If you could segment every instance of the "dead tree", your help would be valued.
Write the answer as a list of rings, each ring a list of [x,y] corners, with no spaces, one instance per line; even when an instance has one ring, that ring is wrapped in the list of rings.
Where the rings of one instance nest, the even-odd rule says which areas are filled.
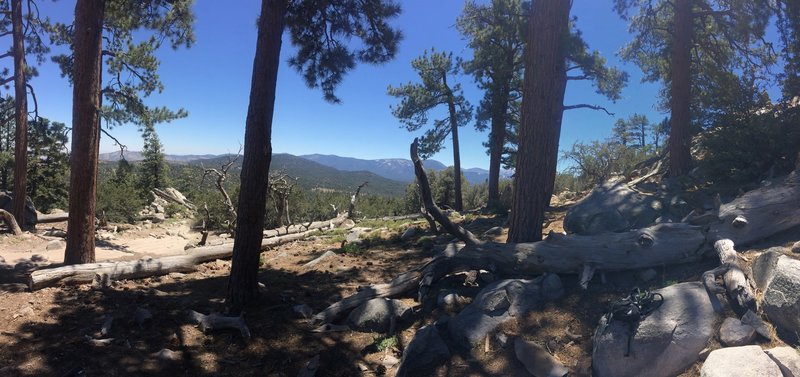
[[[289,176],[285,171],[275,171],[269,173],[268,184],[268,194],[272,200],[276,214],[277,220],[277,226],[281,227],[292,224],[289,212],[289,198],[297,182],[298,178]]]
[[[360,192],[363,187],[367,186],[368,182],[366,180],[365,182],[358,186],[356,191],[351,197],[351,198],[347,213],[347,217],[352,219],[354,215],[355,211],[355,205],[358,195],[359,197]]]
[[[791,173],[783,182],[765,186],[747,193],[724,205],[720,204],[714,215],[700,226],[684,223],[661,223],[621,233],[605,233],[594,235],[570,235],[550,234],[542,242],[502,244],[478,241],[472,234],[450,221],[433,203],[426,175],[416,151],[416,140],[411,147],[411,155],[426,211],[449,232],[466,244],[462,249],[452,244],[447,251],[421,266],[399,275],[389,283],[369,286],[331,305],[314,317],[315,321],[324,323],[333,321],[349,310],[372,298],[394,296],[416,288],[420,302],[427,295],[434,283],[449,274],[476,269],[487,269],[499,276],[524,276],[548,272],[580,274],[582,285],[586,286],[595,272],[630,270],[693,262],[699,260],[714,241],[725,240],[714,245],[726,270],[718,269],[706,274],[705,279],[710,290],[714,292],[721,291],[713,285],[713,274],[725,274],[725,286],[732,297],[744,307],[753,306],[752,295],[747,288],[748,284],[737,272],[733,242],[747,243],[762,239],[800,224],[800,167]]]
[[[215,181],[215,185],[217,189],[223,197],[223,202],[228,210],[228,226],[231,232],[236,228],[236,221],[237,215],[235,206],[233,204],[231,199],[224,186],[227,179],[229,169],[234,165],[241,155],[241,147],[240,150],[235,156],[229,158],[227,162],[222,165],[220,169],[206,168],[201,165],[204,171],[200,184],[202,185],[206,177],[212,175],[216,177]]]

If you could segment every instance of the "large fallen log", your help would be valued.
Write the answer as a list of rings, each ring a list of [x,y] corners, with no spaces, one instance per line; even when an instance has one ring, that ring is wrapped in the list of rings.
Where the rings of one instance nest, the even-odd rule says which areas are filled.
[[[720,206],[718,215],[720,222],[710,226],[709,240],[731,239],[736,245],[744,245],[752,243],[774,234],[800,225],[800,171],[796,170],[781,183],[764,186],[746,193],[727,203]]]
[[[232,257],[233,243],[227,243],[222,245],[200,247],[188,250],[188,254],[171,256],[159,258],[146,258],[134,261],[107,262],[73,265],[38,270],[31,272],[28,278],[28,285],[30,290],[35,290],[61,283],[69,283],[73,284],[90,283],[94,280],[96,275],[103,276],[103,280],[114,280],[138,278],[168,274],[172,272],[192,272],[198,264],[219,259],[226,259]],[[261,244],[262,249],[302,239],[308,237],[314,231],[305,232],[264,239]]]
[[[348,217],[346,213],[332,219],[321,221],[312,222],[308,224],[295,224],[285,227],[268,230],[264,230],[264,238],[283,236],[285,235],[298,233],[327,228],[338,227],[348,219]]]
[[[617,271],[639,269],[699,261],[704,251],[705,238],[702,228],[681,223],[663,223],[643,229],[620,233],[609,233],[592,236],[551,234],[543,241],[530,243],[508,244],[488,242],[466,246],[451,255],[442,255],[421,266],[399,275],[389,283],[368,286],[353,295],[333,304],[315,316],[315,321],[322,323],[333,321],[345,311],[353,308],[373,298],[394,296],[418,288],[420,302],[435,282],[447,275],[459,272],[480,269],[488,270],[500,276],[530,276],[542,273],[581,273],[586,270],[597,271]]]
[[[69,215],[66,211],[61,213],[49,214],[39,214],[37,218],[37,223],[51,223],[58,222],[67,221]]]

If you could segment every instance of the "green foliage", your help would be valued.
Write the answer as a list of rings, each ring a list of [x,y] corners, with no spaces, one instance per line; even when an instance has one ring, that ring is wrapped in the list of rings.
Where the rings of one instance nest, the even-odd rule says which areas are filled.
[[[759,114],[740,115],[741,117],[730,116],[726,122],[720,121],[719,125],[702,136],[700,144],[704,156],[698,164],[713,182],[723,182],[744,183],[763,178],[770,171],[776,175],[784,174],[792,170],[800,149],[800,108],[795,107],[790,109],[769,111]]]
[[[589,144],[576,142],[569,151],[562,152],[562,158],[571,161],[574,165],[568,170],[586,184],[591,185],[599,183],[615,175],[629,175],[637,164],[653,156],[652,152],[648,148],[644,149],[626,146],[620,143],[612,141],[593,141]],[[567,184],[565,177],[561,177],[563,184]],[[587,187],[580,187],[577,192]],[[575,181],[568,184],[575,184]]]
[[[771,15],[771,7],[766,0],[737,0],[733,1],[713,0],[695,1],[693,12],[694,23],[692,32],[693,44],[691,67],[692,76],[693,116],[700,117],[703,111],[714,111],[713,101],[731,90],[727,83],[731,75],[741,75],[749,77],[761,76],[774,61],[775,56],[762,37]],[[670,54],[673,36],[674,3],[667,0],[615,0],[615,9],[622,18],[630,22],[630,30],[635,36],[621,51],[620,55],[624,60],[636,63],[644,73],[644,81],[655,82],[661,80],[665,85],[661,93],[661,106],[666,109],[669,105],[669,89],[671,67]]]
[[[291,1],[287,15],[287,25],[292,43],[297,49],[296,54],[289,58],[289,64],[302,74],[310,88],[321,87],[325,99],[331,102],[340,102],[333,92],[342,80],[346,72],[354,68],[357,62],[382,63],[392,60],[397,50],[397,46],[402,38],[401,33],[390,26],[387,21],[398,16],[400,12],[400,6],[392,0],[371,0],[367,1],[346,0],[334,2]],[[351,49],[355,44],[353,39],[359,39],[362,45],[356,49]]]
[[[133,166],[124,159],[121,159],[115,169],[111,171],[110,177],[100,180],[97,190],[97,200],[96,205],[98,216],[104,216],[108,221],[132,223],[136,218],[139,212],[148,202],[140,197],[139,191],[136,185],[136,177]]]
[[[157,73],[159,62],[155,52],[167,41],[174,50],[181,46],[190,47],[194,40],[192,27],[194,16],[191,9],[194,0],[106,0],[105,11],[103,41],[104,69],[103,77],[108,79],[103,85],[102,93],[104,97],[102,116],[110,125],[133,123],[145,128],[149,128],[158,123],[166,122],[187,116],[186,110],[181,109],[174,111],[161,107],[150,107],[144,103],[143,97],[147,97],[153,93],[163,91],[164,87]],[[74,32],[73,25],[57,23],[48,28],[52,41],[58,45],[71,46]],[[72,70],[73,58],[71,53],[58,55],[51,58],[60,66],[62,74],[72,82]],[[144,36],[143,30],[152,31],[152,35]]]
[[[28,178],[27,191],[37,209],[45,213],[55,208],[66,208],[68,196],[69,176],[68,172],[69,166],[69,156],[66,151],[66,145],[68,141],[65,123],[51,122],[44,118],[39,118],[28,123]]]
[[[392,114],[400,120],[409,132],[417,131],[429,123],[429,113],[434,109],[441,106],[445,106],[447,110],[445,117],[433,120],[433,127],[425,132],[419,143],[419,154],[424,160],[442,149],[445,138],[452,133],[454,127],[463,127],[472,119],[472,107],[462,94],[461,84],[453,83],[455,78],[461,71],[458,59],[454,60],[451,53],[437,52],[431,49],[411,62],[412,67],[419,75],[421,83],[411,83],[403,84],[398,87],[389,86],[387,94],[401,99],[400,105],[392,107]]]
[[[796,1],[779,1],[775,4],[777,7],[777,24],[781,37],[783,46],[782,57],[785,63],[784,73],[781,78],[783,79],[783,94],[786,99],[790,99],[794,96],[800,94],[800,4]]]
[[[341,252],[345,254],[352,255],[358,255],[362,254],[367,250],[364,248],[360,245],[356,243],[345,243],[341,248]]]
[[[166,188],[169,184],[168,176],[169,172],[169,167],[166,162],[163,151],[163,147],[157,134],[154,129],[145,129],[143,135],[144,143],[142,153],[144,158],[139,167],[139,188],[142,192],[143,198],[150,198],[150,191],[155,188]]]
[[[379,336],[375,337],[373,342],[377,349],[377,350],[382,352],[391,349],[396,348],[398,344],[397,336],[391,335],[393,336]]]

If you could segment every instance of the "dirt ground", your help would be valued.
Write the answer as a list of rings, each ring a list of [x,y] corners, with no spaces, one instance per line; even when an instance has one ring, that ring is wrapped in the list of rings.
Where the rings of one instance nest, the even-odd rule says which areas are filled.
[[[246,342],[237,331],[202,332],[186,316],[189,309],[206,314],[222,311],[230,262],[220,260],[200,265],[196,272],[117,282],[110,287],[93,289],[90,285],[52,287],[29,293],[22,283],[26,269],[63,260],[63,224],[55,224],[20,237],[0,236],[0,253],[6,264],[0,276],[0,376],[295,376],[314,356],[319,355],[318,376],[394,376],[404,345],[410,341],[416,328],[432,322],[442,314],[436,309],[418,310],[409,323],[402,323],[396,338],[350,331],[318,333],[308,321],[297,317],[291,309],[296,304],[306,303],[316,312],[367,284],[385,282],[400,273],[425,262],[453,237],[432,235],[424,222],[407,221],[384,224],[357,224],[372,229],[364,234],[361,246],[340,248],[347,231],[337,230],[262,252],[259,280],[265,285],[260,304],[243,315],[253,336]],[[703,271],[713,268],[719,261],[708,260],[701,263],[658,269],[658,277],[646,283],[637,280],[635,272],[608,274],[604,285],[597,276],[587,291],[579,289],[576,276],[562,276],[567,296],[501,328],[508,338],[519,337],[542,344],[577,376],[591,376],[591,336],[609,301],[637,286],[654,289],[679,282],[699,280]],[[98,232],[97,261],[127,259],[185,253],[184,246],[201,238],[190,228],[188,220],[169,220],[165,223]],[[485,345],[454,355],[451,361],[435,372],[441,376],[528,376],[512,350],[493,338]],[[502,225],[506,219],[468,215],[461,223],[478,235],[492,227]],[[775,245],[787,246],[800,238],[797,229],[771,238],[753,248],[753,253]],[[547,214],[551,220],[545,232],[562,230],[563,210]],[[410,241],[402,241],[399,236],[410,225],[426,230]],[[440,287],[463,287],[464,276],[458,275],[442,280]],[[303,265],[331,249],[338,254],[310,268]],[[109,334],[101,336],[99,332],[108,315],[114,318]],[[137,322],[137,312],[143,309],[152,314],[152,319]],[[180,353],[169,360],[158,355],[164,348]],[[93,345],[88,339],[113,338],[108,345]],[[211,244],[231,241],[217,235],[210,237]],[[699,375],[699,365],[684,373],[685,377]],[[420,307],[411,296],[402,298],[408,304]],[[494,238],[503,242],[505,233]]]

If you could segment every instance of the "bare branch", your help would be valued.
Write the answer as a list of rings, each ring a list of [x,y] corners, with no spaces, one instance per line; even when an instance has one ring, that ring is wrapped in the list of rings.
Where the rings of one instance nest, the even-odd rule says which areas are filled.
[[[111,138],[120,149],[120,157],[123,158],[124,156],[124,152],[127,148],[127,146],[121,143],[118,139],[113,136],[106,130],[101,127],[100,129],[102,133]]]
[[[582,108],[586,108],[596,110],[601,110],[603,111],[610,116],[614,116],[615,114],[610,112],[604,107],[596,105],[582,104],[578,104],[576,105],[571,105],[565,106],[564,105],[563,110],[569,110]]]

